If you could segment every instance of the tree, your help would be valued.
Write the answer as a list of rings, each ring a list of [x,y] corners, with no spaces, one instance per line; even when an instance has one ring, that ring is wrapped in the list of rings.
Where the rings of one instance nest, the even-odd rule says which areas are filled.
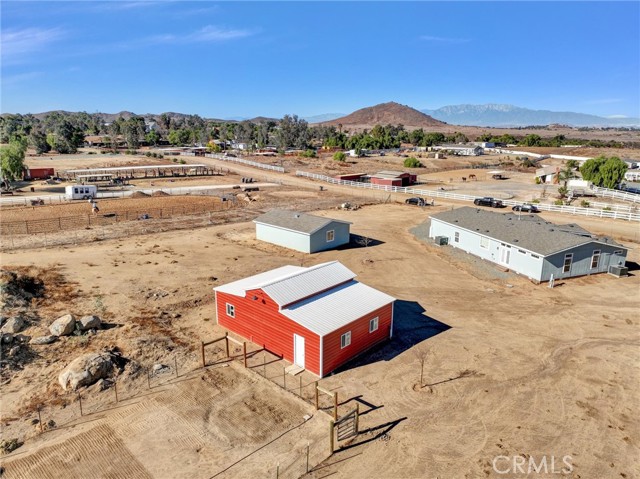
[[[134,150],[138,148],[141,139],[145,133],[145,125],[144,118],[139,116],[133,116],[127,120],[126,120],[121,123],[121,129],[128,148]]]
[[[346,161],[346,156],[344,152],[336,152],[333,156],[333,158],[335,161],[342,162]]]
[[[595,185],[607,188],[615,188],[623,180],[628,167],[626,163],[619,158],[615,156],[608,158],[604,156],[600,156],[586,161],[580,169],[583,179],[591,182]]]
[[[285,150],[288,148],[293,147],[303,149],[307,147],[309,142],[309,131],[308,124],[305,120],[298,118],[297,115],[290,116],[286,114],[280,122],[277,138],[280,149]]]
[[[579,166],[579,162],[576,160],[568,160],[565,165],[566,165],[567,168],[570,168],[574,170],[578,168]]]
[[[525,146],[531,147],[540,146],[541,141],[541,137],[538,135],[534,134],[530,134],[526,136],[520,141],[520,145]]]
[[[15,180],[21,177],[24,166],[24,160],[26,149],[26,140],[14,139],[7,145],[0,147],[0,164],[2,177],[11,180]]]
[[[418,159],[414,157],[409,157],[404,160],[404,167],[411,168],[418,168],[422,166],[422,165]]]
[[[36,151],[37,154],[45,153],[51,150],[51,145],[47,141],[47,135],[43,132],[39,130],[33,129],[29,135],[29,142],[33,147]]]
[[[190,130],[180,129],[173,129],[169,132],[168,139],[171,145],[177,146],[186,144],[189,142],[191,135]]]
[[[152,129],[146,134],[145,139],[148,144],[153,146],[157,145],[161,138],[159,133],[156,130]]]

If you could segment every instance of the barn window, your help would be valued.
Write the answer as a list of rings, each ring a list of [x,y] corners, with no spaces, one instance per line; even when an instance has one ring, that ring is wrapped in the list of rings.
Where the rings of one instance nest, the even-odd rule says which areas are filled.
[[[235,309],[234,305],[227,303],[226,304],[226,314],[231,317],[235,317]]]
[[[519,249],[518,248],[518,252],[522,254],[525,254],[526,256],[526,251]]]
[[[569,273],[570,271],[573,258],[573,253],[569,253],[565,255],[563,267],[563,272],[565,273]]]
[[[480,237],[480,247],[485,249],[489,249],[489,245],[490,243],[488,238],[484,237]]]
[[[334,230],[330,230],[326,232],[326,242],[329,242],[334,241],[335,233],[335,231]]]
[[[599,250],[594,250],[593,253],[591,263],[591,268],[593,269],[598,268],[601,251]]]
[[[370,319],[369,329],[369,333],[371,333],[377,330],[378,328],[379,318],[377,317]]]
[[[537,255],[532,253],[531,256],[534,258],[538,259],[540,257]]]
[[[455,232],[454,235],[454,240],[455,242],[459,242],[459,232]]]
[[[343,334],[342,333],[341,340],[341,349],[346,347],[350,345],[351,343],[351,333],[350,331]]]

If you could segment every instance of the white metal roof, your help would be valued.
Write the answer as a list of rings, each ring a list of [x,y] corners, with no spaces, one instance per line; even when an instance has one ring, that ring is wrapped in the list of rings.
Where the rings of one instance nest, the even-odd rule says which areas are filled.
[[[162,165],[152,165],[130,166],[125,165],[116,167],[92,168],[83,169],[67,170],[64,172],[69,174],[84,173],[98,172],[132,170],[142,170],[165,169],[179,169],[199,167],[205,167],[208,165],[200,164],[166,164]]]
[[[393,302],[395,298],[373,288],[353,280],[288,307],[281,309],[281,313],[285,316],[320,336],[326,335],[344,326],[373,311]]]
[[[352,280],[357,275],[337,261],[333,261],[306,268],[302,271],[294,272],[281,278],[267,281],[261,284],[257,284],[256,287],[261,289],[273,299],[281,308],[294,302],[329,289],[347,281]]]
[[[244,297],[247,290],[256,289],[256,285],[291,275],[293,273],[306,270],[308,268],[290,265],[281,267],[252,276],[245,278],[223,285],[214,288],[214,291],[218,291],[238,296]]]

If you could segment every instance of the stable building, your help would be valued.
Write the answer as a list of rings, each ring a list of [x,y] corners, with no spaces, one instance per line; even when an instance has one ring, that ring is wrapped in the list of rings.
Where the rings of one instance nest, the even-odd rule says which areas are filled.
[[[445,151],[451,154],[462,156],[479,156],[484,154],[484,149],[480,146],[472,144],[445,144],[441,145],[433,146],[431,150],[439,151]]]
[[[355,280],[356,275],[339,262],[335,261],[309,267],[285,266],[214,288],[218,324],[282,357],[286,360],[322,378],[337,368],[373,346],[391,337],[393,333],[393,307],[395,298]]]
[[[545,221],[536,215],[501,214],[470,207],[464,207],[432,215],[429,236],[435,240],[437,244],[448,244],[527,277],[536,282],[609,272],[618,275],[624,273],[628,249],[610,238],[597,236],[574,224],[559,225]]]
[[[400,171],[381,171],[370,176],[370,183],[374,184],[390,186],[404,187],[412,185],[417,182],[417,175]]]
[[[254,220],[256,227],[256,239],[306,253],[312,253],[335,248],[341,245],[348,244],[350,240],[350,222],[317,216],[289,210],[279,210],[275,209],[263,214]]]

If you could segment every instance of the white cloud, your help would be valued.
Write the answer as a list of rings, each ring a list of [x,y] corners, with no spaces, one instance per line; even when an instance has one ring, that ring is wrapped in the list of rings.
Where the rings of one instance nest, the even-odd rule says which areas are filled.
[[[59,28],[42,29],[36,28],[28,28],[19,30],[3,30],[1,35],[2,53],[2,57],[9,58],[40,50],[63,37],[65,32]]]
[[[426,35],[423,35],[418,38],[423,41],[438,43],[458,44],[467,43],[472,40],[467,38],[443,37]]]
[[[151,37],[143,41],[143,43],[171,43],[180,44],[203,43],[221,42],[226,41],[244,38],[254,35],[257,32],[244,29],[231,29],[209,25],[197,31],[186,35],[164,34]]]

